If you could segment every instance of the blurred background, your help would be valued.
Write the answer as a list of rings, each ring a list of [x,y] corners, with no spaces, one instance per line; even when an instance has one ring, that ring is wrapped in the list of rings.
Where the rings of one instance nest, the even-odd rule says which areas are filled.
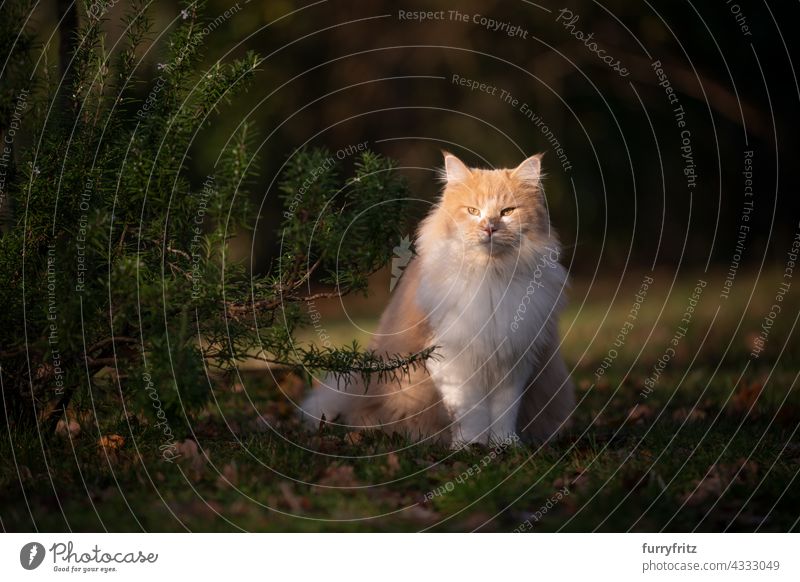
[[[250,191],[264,209],[254,232],[255,269],[264,269],[274,249],[280,211],[273,181],[288,156],[300,145],[324,145],[334,150],[366,141],[371,148],[399,160],[420,199],[431,201],[438,191],[431,170],[440,164],[440,149],[447,148],[475,165],[514,166],[526,156],[544,150],[549,202],[569,255],[565,259],[577,275],[652,263],[702,270],[710,263],[726,270],[734,247],[743,203],[743,151],[754,150],[755,206],[743,260],[751,265],[780,260],[796,228],[798,175],[793,164],[797,151],[797,79],[789,58],[797,39],[783,23],[795,22],[799,13],[796,2],[608,2],[573,1],[567,7],[575,21],[557,3],[516,1],[406,2],[334,0],[314,3],[283,0],[226,2],[209,0],[204,13],[209,21],[222,17],[201,47],[208,65],[252,49],[266,58],[254,90],[211,124],[208,134],[200,137],[190,163],[198,183],[233,129],[245,119],[255,124],[260,180]],[[151,7],[156,34],[139,70],[156,74],[166,48],[160,45],[181,12],[179,2],[160,0]],[[697,174],[696,188],[687,190],[680,132],[672,108],[683,106]],[[56,7],[44,5],[34,16],[44,42],[53,30]],[[588,35],[629,73],[623,77],[574,35]],[[523,103],[538,116],[564,150],[561,161],[543,129],[521,112]],[[660,61],[678,100],[670,104],[651,63]],[[110,42],[118,38],[123,1],[109,11]],[[494,95],[452,83],[453,75],[498,88]],[[440,11],[445,19],[418,21],[399,15],[416,11]],[[511,37],[507,27],[494,31],[484,18],[518,28]],[[516,106],[500,98],[503,89],[519,101]],[[468,17],[468,23],[450,14],[455,10]]]
[[[253,217],[252,231],[237,234],[236,250],[258,273],[267,270],[278,249],[281,211],[275,182],[285,161],[301,146],[326,146],[334,152],[365,142],[369,148],[398,160],[416,198],[407,222],[409,235],[439,193],[435,175],[444,148],[477,166],[512,167],[532,153],[545,152],[547,202],[565,247],[562,259],[574,278],[573,303],[586,304],[587,294],[607,286],[613,303],[624,278],[636,288],[643,272],[660,271],[659,284],[670,290],[675,280],[717,277],[712,290],[714,306],[727,276],[732,290],[751,310],[756,275],[763,270],[775,272],[763,301],[770,302],[798,226],[797,122],[798,84],[790,59],[796,39],[786,24],[797,21],[797,3],[575,1],[566,5],[522,1],[403,2],[335,0],[311,3],[285,0],[225,2],[209,0],[204,11],[210,28],[202,50],[207,67],[252,50],[266,57],[254,87],[210,123],[190,154],[190,171],[199,188],[221,147],[243,120],[253,123],[258,181],[247,185],[260,213]],[[139,69],[156,77],[165,55],[165,35],[181,17],[181,3],[163,0],[150,7],[155,33]],[[343,316],[376,317],[388,298],[389,269],[377,276],[371,298],[353,300],[347,313],[339,305],[320,308]],[[55,5],[41,5],[32,19],[44,43],[55,27]],[[120,37],[123,1],[108,12],[109,43]],[[744,169],[752,170],[752,197],[746,197]],[[336,164],[345,175],[352,157],[345,154]],[[350,329],[339,340],[364,333]],[[152,86],[138,87],[144,99]],[[621,302],[628,304],[635,288]]]

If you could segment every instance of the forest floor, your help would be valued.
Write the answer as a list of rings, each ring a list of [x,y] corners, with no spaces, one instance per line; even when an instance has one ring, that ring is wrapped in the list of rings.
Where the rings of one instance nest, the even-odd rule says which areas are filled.
[[[788,292],[762,346],[758,337],[777,295],[782,273],[762,273],[760,279],[740,273],[730,297],[723,298],[724,276],[699,275],[675,281],[657,272],[641,299],[644,274],[632,274],[621,285],[577,282],[570,293],[572,304],[562,321],[564,357],[573,369],[578,401],[573,427],[560,440],[544,447],[518,446],[456,451],[379,434],[326,430],[310,433],[300,427],[292,401],[302,397],[304,383],[292,375],[276,380],[263,370],[245,370],[237,379],[215,383],[211,405],[187,424],[172,450],[181,456],[165,460],[163,432],[122,407],[112,392],[80,395],[70,412],[73,432],[41,440],[37,434],[14,434],[12,448],[6,435],[0,442],[0,527],[4,531],[627,531],[797,531],[800,514],[800,399],[797,387],[800,353],[795,327],[800,309],[800,289]],[[326,333],[338,341],[352,339],[354,326],[369,329],[376,317],[361,314],[354,321],[325,319]],[[639,293],[640,308],[631,317]],[[698,279],[706,284],[697,295]]]

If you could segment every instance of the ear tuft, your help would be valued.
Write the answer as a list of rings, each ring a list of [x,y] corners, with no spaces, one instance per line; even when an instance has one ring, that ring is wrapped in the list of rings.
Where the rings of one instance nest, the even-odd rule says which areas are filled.
[[[443,151],[445,164],[445,179],[448,184],[452,184],[464,181],[470,177],[471,173],[469,169],[462,161],[452,154]]]
[[[537,154],[526,159],[513,171],[512,176],[521,180],[538,182],[541,177],[541,159],[544,154]]]

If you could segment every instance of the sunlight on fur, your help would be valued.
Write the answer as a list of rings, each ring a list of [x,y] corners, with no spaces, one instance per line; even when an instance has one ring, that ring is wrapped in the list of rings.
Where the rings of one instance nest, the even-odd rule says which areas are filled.
[[[308,426],[316,428],[322,419],[352,430],[371,429],[402,433],[416,440],[429,439],[459,447],[466,443],[516,442],[517,437],[529,442],[547,442],[565,428],[574,406],[574,389],[559,351],[558,317],[566,302],[567,273],[558,261],[561,246],[550,224],[541,179],[541,154],[527,159],[514,169],[470,169],[456,157],[445,152],[442,197],[419,227],[416,244],[418,255],[407,265],[375,332],[370,348],[381,354],[412,354],[435,344],[437,357],[395,381],[370,380],[367,391],[360,378],[336,379],[330,376],[316,385],[302,407]]]

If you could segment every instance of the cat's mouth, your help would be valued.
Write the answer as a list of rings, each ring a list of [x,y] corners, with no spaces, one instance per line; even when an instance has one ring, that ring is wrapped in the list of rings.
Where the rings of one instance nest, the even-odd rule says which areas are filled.
[[[512,248],[513,242],[502,236],[496,234],[492,235],[487,235],[485,234],[479,238],[478,246],[486,250],[489,254],[494,255],[502,254]]]

